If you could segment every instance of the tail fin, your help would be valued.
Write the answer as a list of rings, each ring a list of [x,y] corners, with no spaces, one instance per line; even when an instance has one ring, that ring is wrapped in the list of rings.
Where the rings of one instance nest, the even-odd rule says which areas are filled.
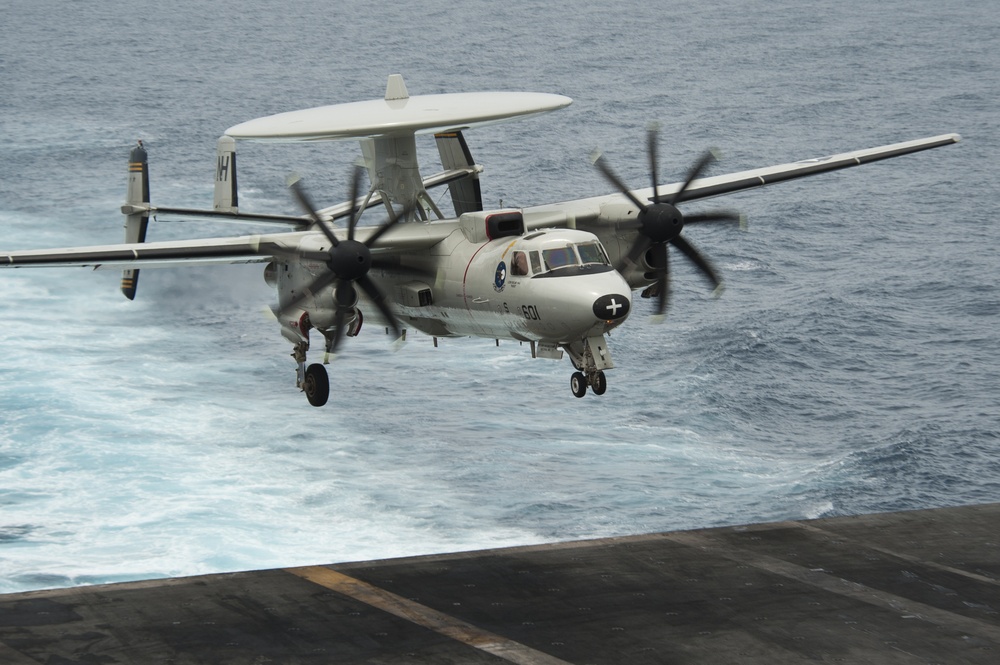
[[[435,134],[435,138],[443,166],[446,170],[467,168],[476,166],[466,141],[461,131],[454,131]],[[449,187],[456,215],[460,216],[465,213],[483,211],[483,205],[482,196],[478,173],[449,183]]]
[[[217,142],[217,163],[214,194],[214,210],[234,213],[238,212],[238,202],[235,140],[231,136],[222,136]]]
[[[128,171],[128,183],[126,203],[122,210],[125,215],[125,243],[138,243],[145,242],[148,224],[150,195],[149,190],[149,176],[147,154],[140,139],[130,153]],[[122,272],[121,290],[126,297],[131,300],[135,298],[139,274],[139,269],[127,269]]]

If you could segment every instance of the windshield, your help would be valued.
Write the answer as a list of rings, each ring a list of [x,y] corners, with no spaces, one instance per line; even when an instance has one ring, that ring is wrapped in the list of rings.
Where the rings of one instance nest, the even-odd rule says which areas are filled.
[[[579,262],[571,244],[564,247],[543,250],[542,255],[546,271],[571,265],[577,265]]]
[[[576,245],[580,258],[583,264],[596,264],[609,265],[610,263],[606,254],[600,243],[596,242],[584,243]]]
[[[611,265],[600,242],[587,242],[576,244],[568,244],[563,247],[542,250],[542,256],[546,271],[569,266],[575,266],[592,264]]]

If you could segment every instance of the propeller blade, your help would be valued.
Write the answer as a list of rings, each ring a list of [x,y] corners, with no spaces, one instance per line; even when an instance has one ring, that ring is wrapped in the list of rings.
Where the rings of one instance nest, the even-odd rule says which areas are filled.
[[[284,259],[297,259],[305,257],[311,260],[317,260],[324,261],[329,258],[328,252],[305,252],[295,247],[286,247],[275,244],[270,248],[270,252],[275,258],[280,257]]]
[[[445,271],[440,267],[436,270],[432,270],[410,266],[400,264],[398,260],[386,260],[373,258],[371,265],[373,269],[388,271],[392,274],[398,276],[406,276],[415,281],[423,281],[432,287],[433,292],[439,292],[443,287],[443,280]]]
[[[386,259],[381,259],[373,257],[371,264],[372,269],[387,271],[399,275],[406,275],[413,279],[427,282],[434,283],[437,277],[439,271],[437,272],[412,266],[402,265],[398,260]]]
[[[353,285],[353,281],[341,280],[337,284],[334,294],[334,302],[338,309],[350,309],[354,307],[358,299],[357,292]]]
[[[325,251],[299,250],[295,256],[308,260],[326,263],[330,260],[330,253]]]
[[[669,261],[667,247],[666,243],[659,243],[654,250],[652,256],[655,268],[658,275],[657,282],[657,303],[656,316],[663,316],[667,307],[669,296]]]
[[[627,186],[611,168],[601,154],[595,151],[592,156],[593,162],[598,168],[607,180],[626,196],[641,210],[645,210],[646,206],[631,192]]]
[[[387,320],[394,331],[397,338],[401,336],[401,329],[395,316],[386,303],[384,295],[370,278],[366,274],[356,281],[362,288]]]
[[[334,330],[333,337],[330,343],[329,353],[334,354],[340,342],[345,324],[345,319],[347,311],[345,309],[338,307],[335,314],[333,328]]]
[[[659,198],[657,169],[658,159],[657,154],[658,134],[659,128],[657,124],[652,124],[647,133],[647,148],[649,156],[653,191],[653,199],[655,202]]]
[[[643,255],[649,248],[652,243],[648,237],[640,234],[636,239],[625,258],[625,264],[629,264],[637,266]],[[624,269],[625,265],[620,266]]]
[[[675,205],[683,200],[683,195],[693,181],[697,179],[707,167],[712,162],[717,158],[713,150],[707,150],[692,167],[687,176],[680,190],[674,194],[672,198],[668,201],[671,205]]]
[[[364,243],[367,247],[371,248],[378,239],[388,230],[403,220],[408,218],[414,208],[414,204],[408,204],[404,209],[402,214],[397,216],[390,205],[388,209],[390,212],[390,219],[376,230]]]
[[[360,217],[357,201],[360,189],[360,184],[362,173],[362,167],[355,165],[350,187],[350,196],[349,200],[351,204],[348,227],[348,240],[353,241],[357,224]]]
[[[288,184],[298,202],[301,207],[306,211],[317,225],[330,241],[333,247],[337,247],[339,242],[331,230],[320,217],[316,211],[316,209],[301,183],[301,180],[295,179]]]
[[[699,267],[705,276],[713,283],[713,287],[717,289],[721,285],[721,281],[718,276],[713,266],[703,257],[701,253],[684,238],[682,236],[678,236],[670,242],[690,259],[695,265]]]
[[[685,214],[684,219],[685,225],[692,223],[719,222],[737,222],[741,227],[745,226],[745,217],[737,211],[722,209],[695,213]]]
[[[643,224],[641,220],[637,219],[627,221],[615,223],[614,227],[616,231],[630,230],[634,230],[642,228]]]

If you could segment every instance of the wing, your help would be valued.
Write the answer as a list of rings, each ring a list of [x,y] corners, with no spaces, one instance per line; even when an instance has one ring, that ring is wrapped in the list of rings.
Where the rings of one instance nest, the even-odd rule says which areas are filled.
[[[5,268],[70,266],[100,268],[158,267],[203,264],[267,262],[285,243],[279,243],[264,236],[245,236],[241,237],[166,242],[132,243],[13,252],[0,254],[0,266]]]
[[[304,231],[227,238],[124,244],[0,253],[0,268],[79,266],[98,268],[167,267],[182,265],[266,262],[278,256],[294,255],[303,237],[316,232]],[[961,139],[957,133],[939,136],[742,172],[694,180],[684,191],[682,200],[687,201],[717,196],[873,162],[956,143]],[[600,218],[602,205],[622,200],[617,194],[524,209],[525,226],[529,229],[570,225]],[[433,246],[455,230],[454,224],[444,223],[399,224],[380,238],[372,249],[378,252],[416,250]],[[669,198],[683,187],[683,182],[658,187],[659,198]],[[634,198],[651,200],[654,195],[653,188],[632,191]],[[363,241],[374,227],[358,228],[358,239]]]
[[[957,143],[962,139],[959,134],[946,134],[938,136],[768,167],[693,180],[684,191],[678,202],[710,198],[869,163]],[[617,216],[624,213],[624,208],[635,209],[634,201],[668,201],[685,186],[684,182],[657,186],[656,192],[651,188],[632,190],[628,199],[619,194],[607,195],[532,207],[524,210],[525,225],[528,230],[557,226],[586,225],[591,222],[600,223],[601,217],[610,217],[607,221],[620,221]]]
[[[845,153],[821,158],[804,160],[786,164],[696,180],[682,194],[679,201],[690,201],[722,195],[865,164],[957,143],[962,138],[957,134],[947,134],[938,136]],[[682,183],[658,187],[658,200],[667,201],[681,188]],[[653,199],[653,193],[651,189],[638,192],[639,197]]]
[[[0,268],[47,267],[90,267],[96,269],[175,267],[194,265],[231,264],[267,262],[280,257],[286,258],[298,254],[300,245],[309,237],[323,238],[317,230],[224,238],[121,244],[21,251],[0,253]],[[440,242],[455,230],[456,225],[445,223],[398,224],[378,238],[371,250],[377,254],[425,249]],[[363,242],[376,231],[376,227],[362,227],[357,229],[357,239]]]

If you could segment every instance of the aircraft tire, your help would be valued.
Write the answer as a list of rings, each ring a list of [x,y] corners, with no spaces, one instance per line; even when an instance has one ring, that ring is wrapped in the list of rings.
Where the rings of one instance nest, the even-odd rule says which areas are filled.
[[[607,380],[603,371],[597,371],[593,377],[592,390],[597,395],[603,395],[607,389]]]
[[[312,406],[321,407],[327,403],[329,395],[329,378],[325,367],[319,364],[312,364],[306,370],[303,388],[307,398]]]
[[[585,396],[587,388],[587,383],[586,378],[582,372],[575,372],[571,378],[571,389],[575,397],[580,398]]]

